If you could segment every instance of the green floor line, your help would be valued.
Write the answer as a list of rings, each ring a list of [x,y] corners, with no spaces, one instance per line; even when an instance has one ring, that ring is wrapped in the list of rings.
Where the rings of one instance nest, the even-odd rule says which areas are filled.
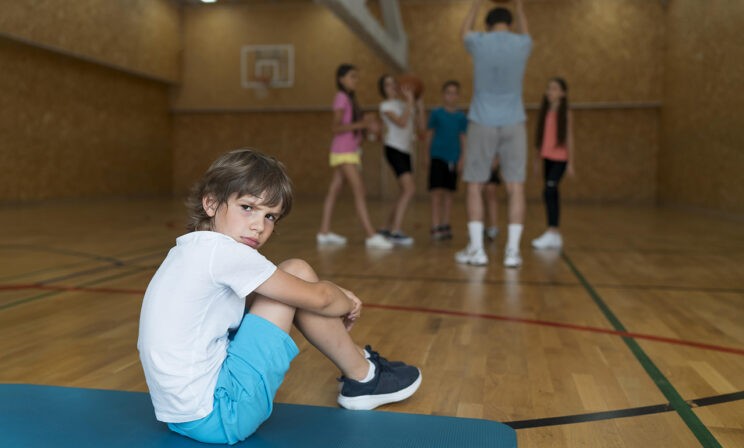
[[[720,444],[713,435],[693,411],[689,405],[682,397],[634,339],[629,337],[622,337],[624,341],[641,365],[667,399],[672,407],[679,415],[704,448],[721,448]],[[576,267],[569,257],[563,252],[562,257],[572,271],[587,291],[592,299],[616,331],[628,332],[624,326]]]

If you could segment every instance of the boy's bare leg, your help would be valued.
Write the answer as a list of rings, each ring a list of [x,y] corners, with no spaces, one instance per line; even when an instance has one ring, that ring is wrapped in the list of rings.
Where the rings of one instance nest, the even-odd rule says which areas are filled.
[[[369,364],[360,348],[356,346],[347,331],[341,318],[323,316],[294,308],[269,298],[256,294],[250,309],[250,314],[255,314],[270,321],[288,333],[293,322],[307,339],[311,343],[337,366],[346,377],[356,380],[361,380],[366,376],[369,370]],[[279,264],[279,268],[306,281],[315,282],[319,280],[313,269],[304,260],[292,259]]]
[[[443,225],[450,225],[450,220],[453,198],[452,192],[445,190],[443,193],[443,202],[441,216],[442,214],[441,223]]]
[[[442,219],[441,221],[440,214],[441,196],[440,189],[435,189],[431,191],[430,196],[431,200],[432,228],[435,228],[442,224]]]

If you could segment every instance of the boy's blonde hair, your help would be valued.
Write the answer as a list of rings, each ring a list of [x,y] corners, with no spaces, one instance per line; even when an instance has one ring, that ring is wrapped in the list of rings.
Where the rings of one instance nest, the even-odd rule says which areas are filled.
[[[292,205],[292,183],[286,172],[284,165],[275,158],[250,149],[239,149],[224,154],[214,161],[202,178],[192,189],[186,204],[189,210],[189,220],[188,227],[190,231],[207,230],[212,230],[213,219],[205,211],[203,205],[203,198],[210,196],[217,200],[216,208],[226,204],[229,198],[236,193],[238,197],[246,195],[258,196],[266,206],[271,207],[282,204],[278,219],[285,217],[290,212]]]

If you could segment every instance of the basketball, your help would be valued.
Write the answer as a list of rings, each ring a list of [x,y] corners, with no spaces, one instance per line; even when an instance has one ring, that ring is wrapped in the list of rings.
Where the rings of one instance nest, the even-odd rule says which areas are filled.
[[[413,92],[415,97],[418,98],[422,95],[424,91],[424,87],[423,83],[419,77],[411,73],[408,73],[397,76],[397,81],[401,89],[406,88],[410,88]]]

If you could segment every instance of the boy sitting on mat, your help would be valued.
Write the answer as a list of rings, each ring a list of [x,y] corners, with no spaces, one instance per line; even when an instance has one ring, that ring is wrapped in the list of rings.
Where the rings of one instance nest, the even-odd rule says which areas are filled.
[[[138,348],[157,419],[167,423],[171,430],[202,442],[233,444],[250,436],[271,415],[273,399],[298,349],[288,333],[293,323],[305,337],[337,366],[343,374],[338,403],[347,409],[368,409],[409,398],[422,382],[419,369],[400,362],[389,362],[367,346],[365,351],[355,345],[348,332],[361,314],[362,303],[353,293],[330,282],[321,280],[307,263],[298,259],[287,260],[276,266],[257,252],[270,238],[276,224],[289,213],[292,203],[291,183],[282,164],[275,159],[251,150],[243,149],[227,153],[217,159],[194,189],[188,201],[191,217],[191,232],[179,237],[147,287],[141,312]]]

